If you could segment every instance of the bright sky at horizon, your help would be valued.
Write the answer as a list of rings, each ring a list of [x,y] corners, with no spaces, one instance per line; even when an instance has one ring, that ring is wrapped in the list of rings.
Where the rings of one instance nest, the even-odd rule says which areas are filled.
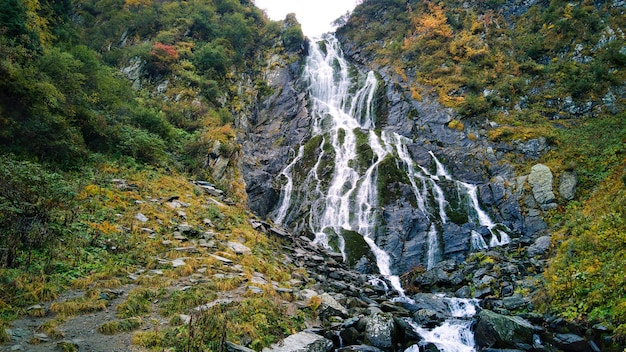
[[[273,20],[283,20],[288,13],[295,13],[297,19],[302,26],[304,34],[309,37],[315,37],[327,32],[335,31],[331,23],[338,18],[350,11],[356,6],[357,0],[253,0],[258,8],[266,10],[268,16]]]

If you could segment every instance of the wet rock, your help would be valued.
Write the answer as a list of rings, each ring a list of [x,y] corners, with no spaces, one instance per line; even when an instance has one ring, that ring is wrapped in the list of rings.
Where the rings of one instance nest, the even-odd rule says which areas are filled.
[[[528,302],[522,296],[522,295],[517,294],[512,296],[503,298],[502,301],[505,308],[509,310],[513,310],[524,307]]]
[[[534,198],[537,202],[542,210],[548,210],[556,207],[556,199],[553,190],[553,176],[551,170],[546,166],[542,164],[536,164],[531,168],[531,172],[528,177],[528,182],[531,186]]]
[[[561,174],[559,185],[559,193],[560,197],[568,201],[574,199],[577,183],[577,174],[573,171],[566,171]]]
[[[414,283],[418,286],[441,286],[450,284],[450,279],[447,273],[441,268],[437,267],[433,269],[428,271],[416,278]]]
[[[446,317],[440,312],[430,309],[419,309],[413,316],[413,320],[419,325],[428,328],[432,328],[440,324]]]
[[[262,352],[329,352],[333,347],[333,342],[319,335],[308,332],[301,332],[296,334],[288,336],[287,338],[277,344],[273,344],[270,348],[264,348]]]
[[[582,337],[578,335],[570,333],[564,334],[557,334],[554,338],[554,342],[558,347],[567,352],[586,352],[591,350],[589,343]]]
[[[384,352],[380,349],[372,346],[362,345],[352,345],[337,350],[337,352]]]
[[[354,327],[350,327],[340,331],[340,336],[342,341],[344,345],[353,345],[358,343],[362,338],[362,336],[360,332]]]
[[[511,348],[518,348],[519,344],[523,344],[532,345],[533,341],[533,336],[534,326],[528,321],[520,317],[503,315],[484,309],[478,314],[477,321],[475,328],[475,336],[476,344],[480,347]]]
[[[392,347],[395,334],[396,334],[396,326],[392,315],[388,313],[377,313],[365,318],[366,325],[365,332],[365,339],[367,343],[378,348],[387,349]]]

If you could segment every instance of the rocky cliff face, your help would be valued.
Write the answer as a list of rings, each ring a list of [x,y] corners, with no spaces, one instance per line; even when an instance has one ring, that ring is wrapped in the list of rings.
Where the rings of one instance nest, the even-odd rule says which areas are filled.
[[[275,207],[278,200],[281,187],[279,177],[280,173],[294,156],[294,150],[310,136],[308,129],[310,125],[310,117],[307,111],[307,99],[304,87],[299,84],[299,62],[288,64],[278,57],[274,57],[272,61],[276,67],[266,72],[268,84],[273,89],[273,94],[259,101],[253,113],[248,122],[248,127],[242,142],[244,156],[242,162],[243,175],[245,179],[249,208],[262,217],[266,217]]]
[[[377,128],[406,137],[409,155],[417,164],[426,165],[434,170],[432,155],[436,156],[456,181],[443,184],[442,188],[448,200],[446,211],[454,213],[455,207],[461,213],[467,202],[458,195],[459,182],[476,185],[479,204],[495,222],[506,228],[514,244],[528,245],[547,230],[541,214],[553,205],[545,201],[545,194],[555,186],[544,177],[538,180],[533,176],[529,185],[525,176],[517,177],[513,169],[502,157],[506,153],[518,153],[521,158],[533,159],[549,148],[544,140],[535,140],[519,146],[492,143],[486,137],[485,126],[466,125],[462,130],[453,126],[456,116],[452,110],[445,108],[427,96],[420,101],[411,98],[410,93],[401,88],[415,82],[405,82],[388,67],[380,67],[363,57],[351,43],[344,42],[345,55],[352,59],[361,70],[375,70],[379,78],[375,108],[377,116]],[[280,173],[296,155],[299,145],[306,143],[310,137],[311,118],[308,106],[307,88],[299,78],[300,62],[289,65],[277,63],[276,67],[267,73],[269,83],[274,93],[260,102],[249,122],[249,130],[243,144],[243,172],[246,183],[250,208],[263,218],[277,208],[283,178]],[[389,254],[398,273],[406,272],[417,266],[426,266],[429,223],[412,201],[411,186],[407,180],[387,178],[385,188],[388,195],[379,205],[382,210],[382,220],[376,231],[376,243]],[[463,260],[471,250],[472,231],[478,231],[488,238],[487,228],[470,224],[462,216],[442,225],[440,239],[442,246],[439,260],[452,259]],[[298,233],[307,234],[306,219],[294,219],[290,226]],[[382,173],[394,171],[382,169]]]

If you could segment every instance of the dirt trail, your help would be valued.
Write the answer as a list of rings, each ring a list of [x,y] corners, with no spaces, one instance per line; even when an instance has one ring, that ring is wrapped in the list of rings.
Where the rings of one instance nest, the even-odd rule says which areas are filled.
[[[108,351],[113,352],[138,351],[147,351],[144,349],[130,344],[133,332],[123,333],[118,333],[114,335],[105,335],[98,332],[98,327],[105,322],[118,320],[116,316],[116,307],[127,299],[128,293],[137,285],[126,285],[114,290],[120,294],[110,301],[105,310],[97,311],[69,318],[55,329],[64,335],[59,340],[47,335],[38,329],[42,324],[55,318],[55,315],[48,315],[44,317],[27,317],[11,322],[11,328],[14,339],[10,342],[0,346],[0,351],[25,351],[40,352],[56,350],[64,350],[60,347],[64,344],[72,344],[80,351]],[[64,293],[56,300],[44,305],[47,311],[52,303],[83,296],[85,291],[72,290]]]

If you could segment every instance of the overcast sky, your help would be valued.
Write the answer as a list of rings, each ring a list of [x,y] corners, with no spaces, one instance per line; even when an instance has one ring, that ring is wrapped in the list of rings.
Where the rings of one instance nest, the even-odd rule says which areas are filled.
[[[314,37],[334,30],[330,23],[354,8],[356,4],[356,0],[254,0],[257,7],[266,10],[269,17],[273,20],[283,20],[287,14],[292,12],[296,14],[297,19],[301,23],[304,34],[309,37]]]

